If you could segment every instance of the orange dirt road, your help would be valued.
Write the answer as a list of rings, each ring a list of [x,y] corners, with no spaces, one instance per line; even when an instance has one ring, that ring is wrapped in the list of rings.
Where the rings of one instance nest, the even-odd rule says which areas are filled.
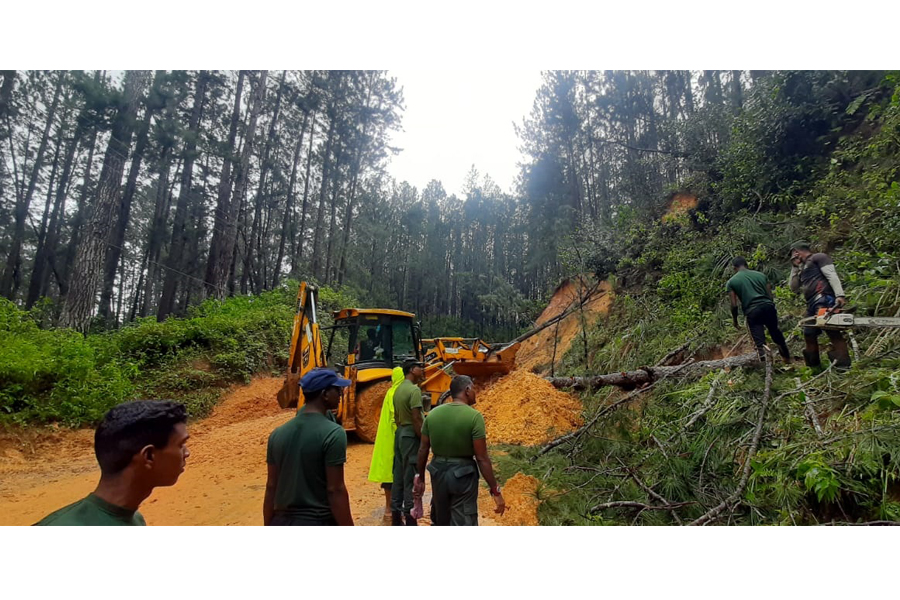
[[[223,400],[209,418],[190,424],[188,446],[191,452],[185,471],[174,487],[156,489],[140,510],[150,525],[262,525],[262,507],[266,475],[265,456],[267,439],[272,430],[292,417],[295,411],[279,409],[275,397],[282,384],[281,378],[265,377],[256,379],[249,385],[234,388]],[[61,430],[56,432],[0,437],[0,525],[30,525],[51,512],[83,497],[93,490],[100,476],[92,450],[92,432],[87,430],[69,431]],[[380,487],[367,479],[373,445],[359,442],[351,433],[345,475],[356,525],[383,525],[384,496]],[[493,519],[493,504],[485,488],[479,498],[481,525],[503,525],[507,515]]]

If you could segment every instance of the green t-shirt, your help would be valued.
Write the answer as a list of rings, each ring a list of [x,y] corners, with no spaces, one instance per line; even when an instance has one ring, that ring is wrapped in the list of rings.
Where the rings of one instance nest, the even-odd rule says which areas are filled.
[[[394,394],[395,422],[399,425],[412,425],[412,410],[416,408],[423,409],[422,393],[419,387],[407,379],[405,379],[396,390]]]
[[[139,512],[111,504],[91,493],[85,498],[60,509],[45,517],[34,525],[40,526],[145,526],[146,522]]]
[[[732,291],[737,295],[741,302],[743,314],[746,315],[753,310],[759,307],[767,305],[774,305],[774,302],[769,298],[767,290],[767,279],[765,275],[759,272],[748,269],[743,269],[730,278],[726,285],[727,291]]]
[[[267,463],[278,467],[278,480],[276,486],[274,509],[290,516],[314,520],[326,521],[332,518],[327,491],[326,466],[341,466],[346,462],[347,438],[343,428],[323,414],[301,410],[294,418],[274,430],[268,439],[267,454]]]
[[[474,453],[474,440],[486,438],[484,418],[480,412],[470,406],[451,402],[437,407],[432,410],[424,421],[422,431],[422,436],[428,436],[435,456],[450,457],[472,457]]]

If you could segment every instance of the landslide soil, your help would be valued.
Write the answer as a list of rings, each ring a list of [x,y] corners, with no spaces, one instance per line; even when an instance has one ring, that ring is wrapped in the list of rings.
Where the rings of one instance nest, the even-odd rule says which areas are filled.
[[[584,302],[583,309],[572,312],[558,323],[523,341],[516,355],[516,367],[544,375],[549,374],[551,361],[560,361],[582,331],[582,312],[585,325],[589,327],[608,312],[612,299],[608,283],[603,281],[595,292]],[[593,283],[583,278],[579,277],[566,280],[556,289],[548,305],[535,322],[535,326],[539,326],[575,306],[594,289]]]
[[[140,508],[149,525],[261,525],[266,468],[265,457],[267,439],[272,430],[292,417],[293,411],[279,409],[275,397],[282,383],[281,378],[256,378],[250,385],[234,388],[223,400],[210,417],[189,425],[191,455],[184,473],[174,487],[157,489]],[[0,525],[30,525],[51,512],[85,496],[95,487],[99,474],[92,448],[93,435],[91,430],[24,430],[0,435]],[[367,479],[373,445],[360,442],[351,433],[345,475],[356,525],[383,525],[384,496],[380,487]],[[479,498],[480,524],[489,525],[536,523],[536,518],[494,514],[492,501],[485,487]],[[518,501],[508,495],[507,502]]]

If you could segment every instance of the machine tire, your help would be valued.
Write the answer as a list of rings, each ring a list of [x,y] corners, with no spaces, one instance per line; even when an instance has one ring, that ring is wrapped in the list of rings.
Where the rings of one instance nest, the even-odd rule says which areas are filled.
[[[384,398],[391,385],[391,381],[380,381],[357,388],[356,401],[356,433],[358,438],[367,443],[374,443],[378,428]]]
[[[447,402],[450,397],[450,392],[451,391],[447,390],[440,395],[437,402],[434,406],[439,406]]]

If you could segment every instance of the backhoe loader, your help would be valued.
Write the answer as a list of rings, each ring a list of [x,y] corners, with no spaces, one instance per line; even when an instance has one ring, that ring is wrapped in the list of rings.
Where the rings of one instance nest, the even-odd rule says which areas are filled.
[[[335,368],[341,375],[354,383],[344,390],[335,416],[346,431],[354,431],[362,441],[374,442],[383,399],[390,386],[392,369],[410,359],[423,361],[419,327],[412,313],[389,309],[344,308],[333,313],[334,325],[320,329],[316,304],[317,288],[305,281],[299,286],[286,379],[277,396],[279,405],[283,408],[303,406],[303,396],[298,383],[306,373],[317,367]],[[427,405],[448,390],[451,377],[447,364],[428,364],[425,371],[425,379],[420,385]],[[327,338],[327,344],[323,344],[323,333]]]

